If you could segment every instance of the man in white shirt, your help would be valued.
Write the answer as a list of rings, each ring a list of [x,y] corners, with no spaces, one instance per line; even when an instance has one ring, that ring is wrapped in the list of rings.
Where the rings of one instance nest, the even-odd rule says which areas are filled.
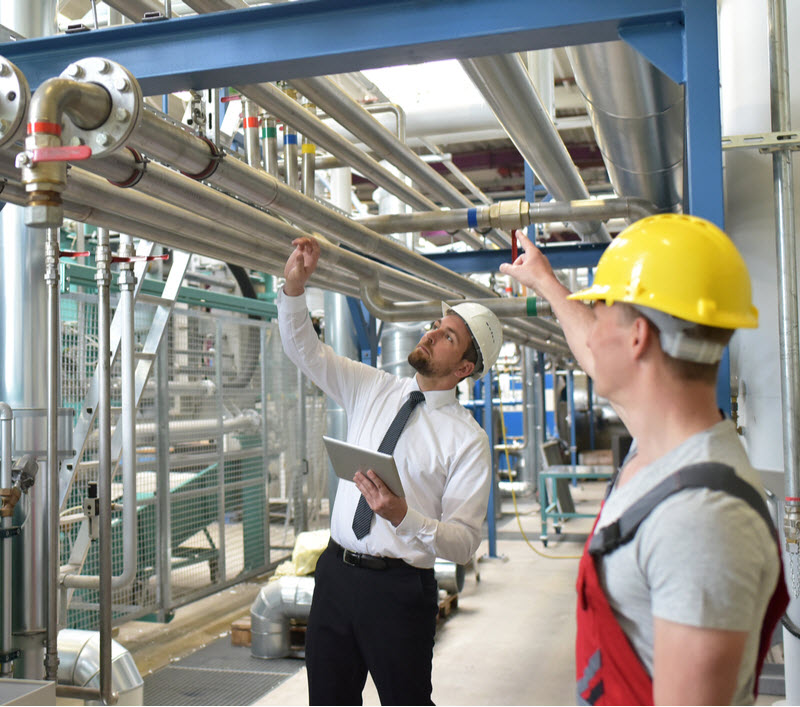
[[[491,470],[490,445],[485,432],[456,400],[455,387],[462,379],[483,375],[495,362],[502,342],[502,327],[493,312],[472,302],[449,307],[408,357],[417,374],[411,378],[400,378],[339,355],[318,340],[308,315],[304,289],[319,260],[319,245],[312,238],[300,238],[285,267],[285,284],[278,297],[280,333],[286,355],[320,388],[347,411],[349,443],[374,450],[386,444],[387,431],[409,398],[415,401],[393,449],[406,497],[395,496],[372,471],[355,476],[355,483],[340,480],[331,519],[331,544],[317,563],[315,592],[305,641],[310,704],[359,704],[368,671],[372,676],[383,704],[431,704],[431,663],[439,594],[432,568],[437,557],[464,564],[477,550],[488,499]],[[366,526],[362,530],[356,518],[360,503],[366,514]]]

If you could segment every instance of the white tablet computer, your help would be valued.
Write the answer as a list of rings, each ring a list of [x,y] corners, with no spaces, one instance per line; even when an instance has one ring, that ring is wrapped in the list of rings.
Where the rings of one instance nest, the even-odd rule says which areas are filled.
[[[334,470],[337,476],[345,480],[352,481],[357,471],[365,473],[371,468],[393,493],[400,497],[405,497],[398,471],[393,456],[350,444],[327,436],[322,437]]]

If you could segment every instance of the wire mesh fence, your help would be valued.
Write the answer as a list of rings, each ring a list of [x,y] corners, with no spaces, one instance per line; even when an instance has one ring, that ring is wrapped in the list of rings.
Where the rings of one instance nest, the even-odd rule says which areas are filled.
[[[136,412],[136,569],[133,583],[112,593],[114,623],[150,615],[163,620],[173,609],[239,581],[264,573],[288,556],[299,531],[327,526],[327,464],[320,440],[325,428],[326,402],[319,390],[306,382],[283,354],[276,322],[202,310],[176,304]],[[62,405],[81,410],[97,364],[97,309],[95,296],[68,292],[62,296]],[[98,542],[89,541],[81,511],[83,500],[99,472],[97,422],[93,424],[63,512],[60,533],[61,562],[80,565],[84,575],[98,575]],[[62,595],[62,616],[67,627],[97,629],[98,591],[81,589]],[[112,514],[112,563],[115,576],[122,572],[125,558],[121,508]],[[150,329],[156,306],[137,302],[135,313],[135,341],[139,351]],[[119,362],[112,367],[112,432],[119,420],[122,405]],[[119,506],[123,489],[121,464],[112,459],[112,501]]]

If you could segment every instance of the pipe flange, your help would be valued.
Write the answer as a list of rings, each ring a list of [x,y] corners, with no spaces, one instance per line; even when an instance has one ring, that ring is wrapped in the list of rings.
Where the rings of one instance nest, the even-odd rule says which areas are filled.
[[[139,84],[130,72],[118,63],[99,57],[89,57],[72,63],[62,73],[60,77],[80,82],[94,83],[105,88],[111,99],[111,107],[108,117],[102,125],[92,130],[79,129],[68,118],[62,122],[62,145],[87,145],[91,147],[93,156],[100,156],[108,154],[121,147],[133,131],[141,124],[143,95]]]
[[[16,66],[4,58],[0,56],[0,148],[12,143],[21,137],[24,127],[30,101],[30,90],[27,80]]]

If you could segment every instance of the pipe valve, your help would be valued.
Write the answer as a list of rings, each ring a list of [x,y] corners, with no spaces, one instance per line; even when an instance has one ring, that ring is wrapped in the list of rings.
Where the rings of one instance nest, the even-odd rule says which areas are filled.
[[[800,506],[796,505],[786,505],[784,515],[784,533],[786,544],[786,551],[791,554],[800,554]]]
[[[91,539],[95,540],[99,538],[99,515],[100,513],[97,482],[88,482],[87,496],[83,502],[83,511],[88,521],[89,529],[89,535]]]

